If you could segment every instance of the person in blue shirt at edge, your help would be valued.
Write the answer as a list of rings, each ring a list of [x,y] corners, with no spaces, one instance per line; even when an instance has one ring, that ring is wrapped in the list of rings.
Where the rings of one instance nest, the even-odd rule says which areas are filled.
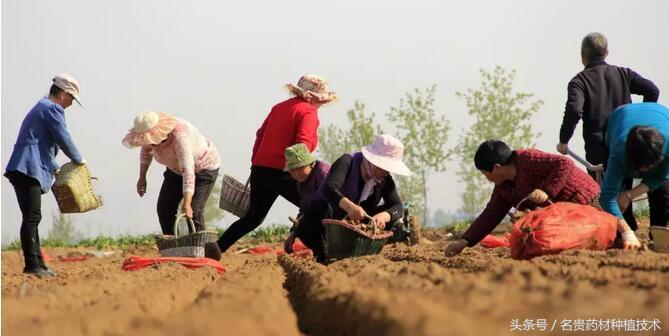
[[[622,214],[635,197],[657,189],[669,178],[669,115],[669,111],[665,106],[655,103],[634,103],[621,106],[613,111],[609,120],[605,136],[605,140],[610,152],[601,190],[600,205],[607,212],[618,218],[618,229],[622,236],[624,249],[634,249],[640,247],[640,242],[623,217]],[[638,178],[643,179],[639,185],[628,191],[620,192],[623,178]],[[668,223],[650,223],[656,226],[664,226]],[[653,198],[648,201],[653,202]]]
[[[74,78],[66,74],[59,74],[52,79],[52,85],[48,96],[41,99],[28,113],[22,122],[16,142],[4,175],[8,178],[14,188],[22,215],[22,222],[20,230],[20,237],[25,264],[24,273],[33,274],[40,277],[57,275],[48,268],[42,257],[38,232],[38,226],[41,220],[41,195],[47,193],[51,187],[59,167],[55,160],[60,148],[75,164],[85,164],[85,161],[74,144],[66,126],[64,109],[69,108],[74,100],[81,106],[79,95],[79,84]]]
[[[290,173],[291,177],[297,182],[300,199],[300,207],[296,222],[291,229],[290,234],[284,243],[284,250],[288,253],[292,253],[292,247],[294,242],[297,237],[297,228],[302,215],[324,181],[330,169],[330,164],[324,161],[319,160],[309,152],[308,147],[302,143],[298,143],[285,149],[284,155],[286,160],[286,166],[284,170]]]

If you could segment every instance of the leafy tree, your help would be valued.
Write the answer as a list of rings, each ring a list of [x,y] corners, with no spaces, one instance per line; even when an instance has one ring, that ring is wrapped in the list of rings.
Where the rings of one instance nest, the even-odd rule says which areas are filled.
[[[438,117],[435,112],[434,107],[436,84],[423,90],[416,88],[412,93],[408,93],[400,101],[399,105],[391,108],[387,115],[388,120],[392,122],[397,130],[399,139],[404,145],[404,160],[412,171],[414,175],[407,177],[397,177],[400,185],[400,192],[404,200],[411,202],[413,208],[419,211],[423,223],[427,223],[429,218],[427,205],[428,195],[428,178],[432,172],[442,172],[446,170],[446,165],[451,154],[444,149],[450,128],[449,122],[443,115]]]
[[[478,215],[488,200],[493,187],[475,167],[473,163],[474,154],[483,141],[496,139],[504,141],[512,148],[533,147],[535,138],[541,134],[532,131],[531,117],[543,106],[543,101],[534,99],[534,93],[513,92],[513,84],[516,74],[516,70],[508,71],[497,65],[493,71],[480,70],[482,78],[481,86],[476,89],[469,89],[465,92],[456,92],[457,96],[465,99],[469,115],[475,118],[474,124],[460,137],[459,144],[453,151],[461,163],[457,174],[461,181],[465,183],[465,192],[461,194],[462,202],[461,210],[471,218]]]
[[[374,135],[381,132],[380,126],[374,124],[375,113],[367,116],[365,104],[359,101],[355,101],[353,107],[347,111],[348,128],[343,129],[331,124],[323,130],[319,130],[319,144],[318,153],[321,159],[327,162],[332,163],[343,154],[359,151],[364,146],[369,144],[373,139]]]
[[[207,201],[205,205],[204,211],[204,215],[205,223],[207,223],[207,226],[210,226],[216,222],[221,220],[224,216],[224,211],[219,208],[219,203],[221,191],[221,183],[222,177],[218,178]]]
[[[71,244],[78,240],[78,235],[74,226],[74,222],[71,216],[67,215],[54,211],[52,214],[52,228],[49,230],[48,237],[49,240],[59,241],[67,244]]]

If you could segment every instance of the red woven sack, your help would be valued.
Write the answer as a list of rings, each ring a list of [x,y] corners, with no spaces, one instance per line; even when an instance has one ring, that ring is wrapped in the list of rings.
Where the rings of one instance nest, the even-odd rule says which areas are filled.
[[[163,263],[177,263],[189,269],[196,269],[204,267],[212,267],[220,274],[224,273],[226,270],[220,262],[207,258],[172,257],[146,257],[132,256],[123,261],[122,269],[126,271],[133,271],[156,265]]]
[[[478,243],[485,248],[509,247],[509,240],[508,235],[505,237],[500,237],[491,235],[487,235]]]
[[[518,220],[514,225],[510,235],[511,257],[515,259],[529,259],[541,255],[556,254],[569,249],[603,250],[611,246],[616,234],[617,221],[616,217],[590,206],[564,202],[560,202],[541,209],[535,210],[530,212]]]

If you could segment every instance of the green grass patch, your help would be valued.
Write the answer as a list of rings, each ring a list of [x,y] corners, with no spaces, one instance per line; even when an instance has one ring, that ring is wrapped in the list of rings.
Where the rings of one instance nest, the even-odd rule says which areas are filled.
[[[254,244],[263,243],[268,243],[283,242],[290,233],[290,226],[281,224],[273,224],[266,227],[262,227],[258,228],[250,233],[249,237]]]
[[[471,220],[460,220],[453,223],[445,229],[454,235],[454,236],[459,237],[459,235],[465,232],[469,227],[471,223]]]
[[[94,248],[99,250],[118,249],[124,249],[136,247],[140,247],[155,246],[154,234],[145,234],[147,235],[127,236],[123,236],[115,238],[103,236],[99,236],[94,238],[87,238],[73,244],[67,243],[61,240],[55,239],[45,239],[40,242],[41,247],[46,248],[62,247],[67,248],[85,247]],[[20,240],[17,239],[2,249],[4,250],[21,250],[21,245]]]
[[[87,238],[71,244],[58,239],[48,239],[41,240],[41,246],[45,248],[52,248],[56,247],[69,248],[86,247],[100,250],[119,249],[125,249],[139,247],[150,247],[155,246],[154,234],[146,234],[144,235],[130,235],[115,237],[100,236],[93,238]],[[290,234],[290,226],[281,224],[273,224],[269,226],[258,228],[242,239],[249,239],[253,244],[281,242]],[[16,239],[8,245],[1,250],[21,250],[21,245],[20,240]],[[220,237],[227,228],[214,227],[209,228],[215,230]]]

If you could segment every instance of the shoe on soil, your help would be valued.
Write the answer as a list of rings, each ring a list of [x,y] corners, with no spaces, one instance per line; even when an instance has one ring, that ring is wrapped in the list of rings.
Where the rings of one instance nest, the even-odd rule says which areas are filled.
[[[34,275],[41,278],[42,277],[46,277],[55,276],[55,273],[49,270],[46,270],[40,267],[36,267],[34,268],[24,268],[23,273],[28,274]]]
[[[57,276],[57,273],[56,273],[52,270],[47,267],[45,267],[42,269],[50,275],[48,276]]]

